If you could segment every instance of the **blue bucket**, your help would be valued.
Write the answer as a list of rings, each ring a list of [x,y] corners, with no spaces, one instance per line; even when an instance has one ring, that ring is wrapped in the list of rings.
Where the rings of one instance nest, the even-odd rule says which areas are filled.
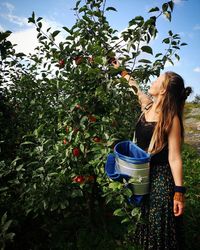
[[[124,161],[135,164],[139,164],[146,163],[150,161],[150,154],[149,154],[140,148],[135,144],[131,141],[124,141],[117,143],[114,148],[114,152],[117,158],[118,157]]]
[[[123,181],[124,178],[127,182],[131,177],[130,176],[123,174],[118,171],[117,172],[115,161],[115,156],[114,154],[110,154],[107,156],[107,160],[105,166],[105,171],[108,177],[114,181],[124,182]],[[137,207],[141,203],[143,199],[143,195],[135,195],[137,194],[133,195],[127,200],[129,204],[136,205]],[[133,191],[133,187],[134,188],[132,184],[128,184],[125,186]]]
[[[122,141],[115,145],[114,149],[115,159],[115,168],[117,173],[128,176],[133,179],[132,180],[134,194],[139,195],[144,195],[148,193],[149,193],[149,183],[150,163],[149,165],[150,159],[150,155],[130,141]]]

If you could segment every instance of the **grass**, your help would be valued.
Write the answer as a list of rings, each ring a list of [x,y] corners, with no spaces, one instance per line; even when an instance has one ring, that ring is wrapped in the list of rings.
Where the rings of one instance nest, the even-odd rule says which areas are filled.
[[[198,108],[200,108],[200,104],[188,103],[186,103],[184,109],[184,116],[186,119],[193,118],[200,120],[200,116],[199,115],[195,115],[195,117],[192,113],[192,110]]]
[[[199,249],[200,243],[200,227],[199,229],[200,221],[200,212],[199,214],[200,208],[200,156],[198,152],[191,146],[187,144],[185,144],[183,148],[183,155],[182,153],[183,158],[184,174],[185,186],[187,187],[186,200],[185,216],[184,217],[185,221],[185,225],[186,249],[189,250],[195,250]]]

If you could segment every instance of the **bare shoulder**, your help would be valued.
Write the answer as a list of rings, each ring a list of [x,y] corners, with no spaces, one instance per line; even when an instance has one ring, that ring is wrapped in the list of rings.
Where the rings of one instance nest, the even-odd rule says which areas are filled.
[[[169,132],[174,131],[180,131],[181,129],[180,121],[178,115],[175,115],[173,118],[172,122],[171,131]]]

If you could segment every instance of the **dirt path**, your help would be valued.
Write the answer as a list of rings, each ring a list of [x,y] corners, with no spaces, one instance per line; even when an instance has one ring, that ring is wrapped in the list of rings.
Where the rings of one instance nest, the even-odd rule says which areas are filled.
[[[197,148],[197,149],[200,154],[200,105],[190,104],[190,103],[186,105],[185,112],[185,119],[184,123],[185,131],[185,142]]]

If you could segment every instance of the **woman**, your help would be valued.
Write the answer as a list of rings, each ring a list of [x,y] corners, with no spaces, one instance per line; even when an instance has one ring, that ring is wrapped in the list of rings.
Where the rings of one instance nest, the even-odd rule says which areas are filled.
[[[183,249],[182,232],[180,231],[181,218],[183,214],[185,204],[184,197],[185,189],[183,186],[183,175],[181,153],[181,145],[183,140],[184,132],[182,117],[186,97],[192,92],[190,87],[185,88],[183,78],[174,72],[167,72],[159,76],[153,83],[148,91],[151,98],[140,90],[138,85],[134,79],[129,75],[127,71],[122,71],[121,75],[126,79],[137,95],[143,112],[136,126],[136,138],[138,146],[152,154],[150,165],[150,192],[143,204],[142,209],[142,214],[146,222],[138,226],[134,239],[135,243],[142,245],[143,249],[151,249],[155,250],[162,249]],[[114,60],[113,64],[115,68],[119,68],[119,63]]]

